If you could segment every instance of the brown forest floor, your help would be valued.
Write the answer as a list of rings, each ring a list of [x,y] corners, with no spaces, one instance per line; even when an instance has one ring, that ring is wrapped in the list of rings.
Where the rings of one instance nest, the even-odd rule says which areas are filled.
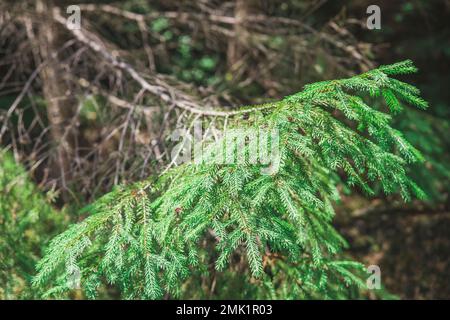
[[[372,210],[368,213],[338,218],[338,228],[351,245],[348,251],[356,260],[361,261],[367,265],[375,264],[379,266],[381,270],[382,284],[391,292],[403,299],[450,299],[450,212],[446,210],[428,210],[411,208],[409,209],[392,209]]]

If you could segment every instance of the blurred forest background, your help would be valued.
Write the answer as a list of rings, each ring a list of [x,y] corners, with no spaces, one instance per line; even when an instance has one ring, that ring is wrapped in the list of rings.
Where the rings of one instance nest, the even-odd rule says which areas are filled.
[[[395,125],[427,158],[425,166],[409,168],[410,173],[427,193],[430,199],[406,204],[396,197],[380,195],[367,199],[354,190],[343,190],[346,195],[337,208],[336,224],[350,244],[348,252],[356,260],[381,266],[383,283],[390,292],[407,299],[450,299],[450,239],[449,183],[450,179],[449,91],[450,75],[450,1],[340,1],[312,0],[308,1],[216,0],[183,1],[179,0],[150,1],[140,0],[102,1],[0,0],[0,299],[27,297],[26,289],[35,270],[35,264],[49,240],[72,223],[86,218],[77,211],[121,183],[129,183],[160,172],[170,164],[170,134],[175,128],[200,115],[202,110],[221,106],[228,109],[277,99],[300,90],[305,83],[357,74],[379,65],[410,59],[419,67],[420,73],[407,79],[420,89],[431,107],[427,111],[410,109],[395,118]],[[66,7],[75,3],[81,7],[81,30],[69,30],[65,24],[67,18]],[[381,9],[381,30],[367,30],[367,6],[377,4]]]

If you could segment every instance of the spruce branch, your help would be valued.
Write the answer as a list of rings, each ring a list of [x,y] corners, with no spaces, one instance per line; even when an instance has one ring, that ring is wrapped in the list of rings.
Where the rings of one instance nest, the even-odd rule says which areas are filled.
[[[424,192],[406,175],[405,164],[424,161],[421,153],[405,140],[401,133],[390,126],[391,114],[402,110],[400,101],[422,108],[427,106],[415,87],[390,77],[417,71],[410,60],[382,67],[351,78],[307,84],[303,91],[287,97],[263,109],[252,109],[247,119],[238,116],[229,118],[228,128],[277,129],[279,133],[279,162],[277,170],[268,174],[262,171],[267,165],[251,163],[248,158],[252,151],[249,144],[231,146],[237,151],[241,147],[247,157],[243,163],[214,163],[211,158],[230,146],[225,138],[206,145],[202,161],[186,163],[169,170],[161,176],[114,190],[85,209],[91,215],[54,239],[45,257],[38,265],[39,274],[34,279],[34,285],[64,289],[63,268],[68,262],[77,264],[82,274],[82,287],[93,297],[102,280],[118,286],[125,298],[161,298],[164,293],[180,297],[186,280],[199,272],[208,273],[209,260],[213,259],[215,268],[223,275],[240,270],[246,274],[249,287],[254,285],[260,297],[289,297],[293,298],[346,297],[352,288],[365,289],[364,266],[356,262],[339,260],[345,241],[332,225],[334,214],[333,203],[339,200],[339,185],[356,186],[372,196],[374,183],[378,183],[386,193],[399,192],[406,202],[413,196],[424,197]],[[383,97],[387,107],[385,111],[370,106],[368,101]],[[236,266],[234,254],[246,257],[246,267]]]

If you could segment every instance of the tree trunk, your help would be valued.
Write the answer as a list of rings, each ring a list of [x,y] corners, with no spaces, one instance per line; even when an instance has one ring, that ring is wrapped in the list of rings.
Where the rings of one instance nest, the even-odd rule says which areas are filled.
[[[235,14],[234,15],[237,21],[234,27],[234,37],[228,42],[227,61],[229,70],[234,73],[245,59],[246,49],[248,41],[248,33],[244,25],[245,19],[251,14],[257,13],[258,5],[258,0],[236,0],[236,5],[234,10]]]
[[[75,113],[76,101],[72,97],[68,83],[64,79],[64,72],[59,59],[57,53],[63,46],[65,42],[64,33],[60,26],[55,25],[51,17],[53,5],[53,0],[36,0],[36,10],[40,19],[38,40],[39,38],[39,49],[42,60],[45,64],[41,72],[44,98],[47,103],[47,114],[53,141],[56,146],[56,152],[54,152],[54,169],[52,172],[52,178],[60,178],[63,189],[67,188],[66,182],[71,178],[71,161],[74,155],[74,130],[70,125],[72,119]]]

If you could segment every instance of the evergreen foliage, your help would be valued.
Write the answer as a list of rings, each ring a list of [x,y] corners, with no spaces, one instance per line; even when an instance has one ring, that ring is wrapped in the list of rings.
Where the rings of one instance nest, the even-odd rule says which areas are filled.
[[[437,206],[445,202],[448,195],[447,190],[450,190],[450,158],[447,151],[450,145],[450,137],[448,133],[450,130],[450,125],[447,117],[438,117],[410,108],[405,112],[400,117],[396,118],[394,124],[396,128],[404,133],[405,138],[418,148],[426,158],[426,165],[418,164],[412,164],[408,169],[409,174],[421,187],[426,193],[428,197],[428,205]]]
[[[420,108],[428,107],[416,88],[390,76],[414,73],[416,69],[410,60],[381,67],[348,79],[325,81],[306,85],[302,91],[279,101],[245,109],[225,121],[227,128],[277,129],[279,133],[279,167],[270,174],[263,173],[264,165],[248,163],[222,164],[208,161],[187,163],[171,169],[158,178],[151,178],[133,185],[118,187],[84,209],[90,216],[53,239],[45,256],[38,264],[39,274],[33,279],[36,287],[48,287],[47,296],[58,296],[70,289],[66,282],[67,270],[81,269],[81,285],[88,298],[95,298],[103,284],[112,284],[118,288],[123,298],[156,299],[166,297],[188,297],[189,288],[205,278],[222,284],[211,291],[214,297],[225,297],[227,289],[234,299],[250,295],[257,298],[345,298],[358,296],[365,288],[365,267],[360,263],[341,259],[346,242],[331,224],[334,216],[333,203],[339,202],[341,186],[359,188],[369,195],[374,195],[373,184],[380,184],[385,193],[399,192],[406,202],[414,196],[424,198],[424,193],[405,173],[406,164],[424,161],[420,152],[404,139],[402,133],[390,127],[391,114],[401,112],[403,102]],[[203,155],[203,160],[223,151],[226,139],[208,144]],[[387,113],[373,108],[364,101],[382,98],[387,103]],[[232,292],[232,279],[238,279],[246,289]],[[252,152],[246,144],[243,149],[248,157]]]
[[[35,265],[42,256],[42,249],[54,235],[62,231],[65,224],[65,215],[53,209],[50,203],[53,197],[50,191],[45,198],[29,179],[24,169],[15,163],[13,156],[5,150],[0,150],[0,270],[0,299],[34,298],[39,296],[37,288],[31,288],[31,280],[35,272]]]

